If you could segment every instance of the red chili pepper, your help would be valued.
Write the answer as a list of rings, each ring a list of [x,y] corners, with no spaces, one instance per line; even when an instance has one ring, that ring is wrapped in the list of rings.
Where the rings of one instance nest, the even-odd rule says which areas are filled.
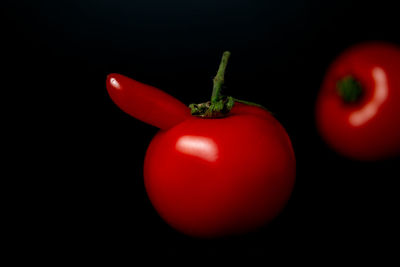
[[[136,81],[120,74],[112,73],[107,76],[106,87],[111,98],[117,106],[130,115],[142,121],[162,129],[168,129],[177,124],[191,117],[189,108],[177,99],[162,91],[154,87]]]

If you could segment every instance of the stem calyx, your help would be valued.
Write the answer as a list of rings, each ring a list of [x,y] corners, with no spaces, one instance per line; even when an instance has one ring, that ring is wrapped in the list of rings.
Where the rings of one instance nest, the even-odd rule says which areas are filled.
[[[259,107],[266,109],[258,104],[247,101],[237,99],[230,96],[223,96],[221,92],[224,82],[224,78],[227,64],[231,53],[228,51],[224,51],[221,62],[218,70],[216,75],[213,80],[213,89],[211,99],[212,100],[207,102],[198,104],[190,104],[189,107],[191,110],[191,114],[195,116],[212,118],[213,117],[222,117],[229,113],[236,102]]]
[[[360,100],[361,96],[362,98],[363,90],[361,85],[353,76],[349,75],[343,78],[337,82],[337,92],[341,98],[342,98],[345,103],[354,103]]]

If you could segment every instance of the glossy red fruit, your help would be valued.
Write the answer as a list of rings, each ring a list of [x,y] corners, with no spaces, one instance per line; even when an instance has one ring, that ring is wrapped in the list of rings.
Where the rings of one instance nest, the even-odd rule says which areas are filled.
[[[191,109],[207,118],[190,115],[190,109],[171,96],[155,88],[138,82],[119,74],[109,74],[106,82],[109,95],[120,108],[132,116],[160,128],[147,150],[144,166],[144,182],[150,201],[163,219],[175,229],[191,236],[207,238],[246,233],[264,226],[281,212],[290,196],[295,182],[295,157],[289,137],[283,127],[270,113],[254,104],[249,105],[235,101],[232,109],[233,97],[224,98],[220,93],[229,52],[225,52],[214,83],[211,103],[194,104]]]
[[[112,73],[107,76],[106,86],[110,97],[118,107],[130,115],[138,119],[161,129],[167,129],[188,118],[191,117],[190,112],[186,105],[185,105],[175,98],[164,92],[152,86],[144,84],[117,73]]]
[[[188,235],[202,237],[212,237],[244,233],[261,227],[277,216],[288,200],[292,191],[295,179],[295,159],[290,140],[282,126],[267,112],[260,110],[258,114],[247,114],[258,108],[250,107],[249,109],[243,108],[224,118],[212,119],[198,118],[194,117],[179,124],[167,131],[160,131],[150,144],[145,159],[144,171],[145,185],[151,201],[161,217],[173,227]]]
[[[322,137],[334,150],[347,157],[359,160],[376,160],[398,155],[400,151],[400,48],[391,44],[381,43],[365,43],[350,48],[340,55],[330,67],[323,82],[316,104],[316,120],[318,129]]]

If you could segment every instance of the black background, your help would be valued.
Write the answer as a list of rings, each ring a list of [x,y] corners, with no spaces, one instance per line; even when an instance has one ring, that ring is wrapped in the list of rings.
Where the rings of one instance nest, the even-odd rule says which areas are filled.
[[[395,182],[399,177],[399,158],[380,162],[356,162],[341,157],[327,147],[318,135],[314,123],[314,102],[326,69],[339,53],[349,46],[363,41],[380,40],[400,44],[398,11],[390,2],[285,0],[281,1],[209,0],[197,1],[159,0],[137,1],[3,1],[1,6],[3,54],[3,102],[12,106],[5,113],[7,117],[19,117],[11,123],[21,128],[16,135],[23,144],[12,156],[20,163],[17,172],[28,169],[28,179],[20,179],[17,185],[30,191],[29,197],[20,199],[20,229],[25,230],[27,247],[45,243],[56,250],[64,245],[71,255],[94,248],[101,251],[116,250],[129,255],[139,246],[158,255],[162,250],[172,254],[238,252],[247,252],[269,256],[279,251],[289,256],[298,251],[307,256],[326,255],[332,258],[359,250],[368,256],[381,250],[391,255],[389,241],[397,239],[396,219],[398,195]],[[136,120],[118,109],[108,97],[105,87],[107,73],[117,72],[157,87],[174,96],[186,104],[205,101],[210,97],[213,78],[224,50],[232,52],[226,76],[226,94],[260,103],[272,111],[288,132],[292,140],[297,159],[297,182],[291,200],[282,214],[266,228],[250,235],[214,240],[198,240],[180,234],[164,223],[153,209],[144,190],[142,168],[146,148],[157,129]],[[12,93],[13,97],[5,97],[6,92]]]

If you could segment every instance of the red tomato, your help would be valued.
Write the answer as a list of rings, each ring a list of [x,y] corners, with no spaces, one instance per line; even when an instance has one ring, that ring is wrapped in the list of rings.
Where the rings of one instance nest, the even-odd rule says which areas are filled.
[[[145,186],[150,200],[162,218],[174,228],[189,235],[199,237],[216,237],[228,235],[246,233],[264,225],[276,217],[288,201],[295,182],[295,157],[290,140],[285,130],[271,114],[260,107],[237,103],[231,106],[233,98],[223,98],[219,92],[223,82],[223,75],[229,53],[225,52],[214,83],[211,105],[215,105],[212,112],[204,112],[209,118],[191,116],[188,108],[176,99],[153,87],[142,84],[119,74],[110,74],[107,78],[107,89],[114,102],[123,110],[134,117],[153,125],[161,129],[149,145],[145,158],[144,169]],[[203,103],[192,107],[199,110],[208,105]]]
[[[247,113],[243,108],[240,112],[219,119],[191,118],[166,131],[160,131],[152,141],[145,156],[144,172],[145,184],[150,200],[163,219],[176,229],[191,236],[210,237],[244,233],[260,227],[275,218],[289,199],[295,180],[295,159],[290,140],[282,126],[267,112],[255,115]]]
[[[393,45],[382,43],[367,43],[352,47],[339,56],[329,69],[323,82],[316,104],[316,120],[319,131],[326,142],[339,153],[351,158],[361,160],[375,160],[393,156],[399,154],[400,150],[400,48]]]

